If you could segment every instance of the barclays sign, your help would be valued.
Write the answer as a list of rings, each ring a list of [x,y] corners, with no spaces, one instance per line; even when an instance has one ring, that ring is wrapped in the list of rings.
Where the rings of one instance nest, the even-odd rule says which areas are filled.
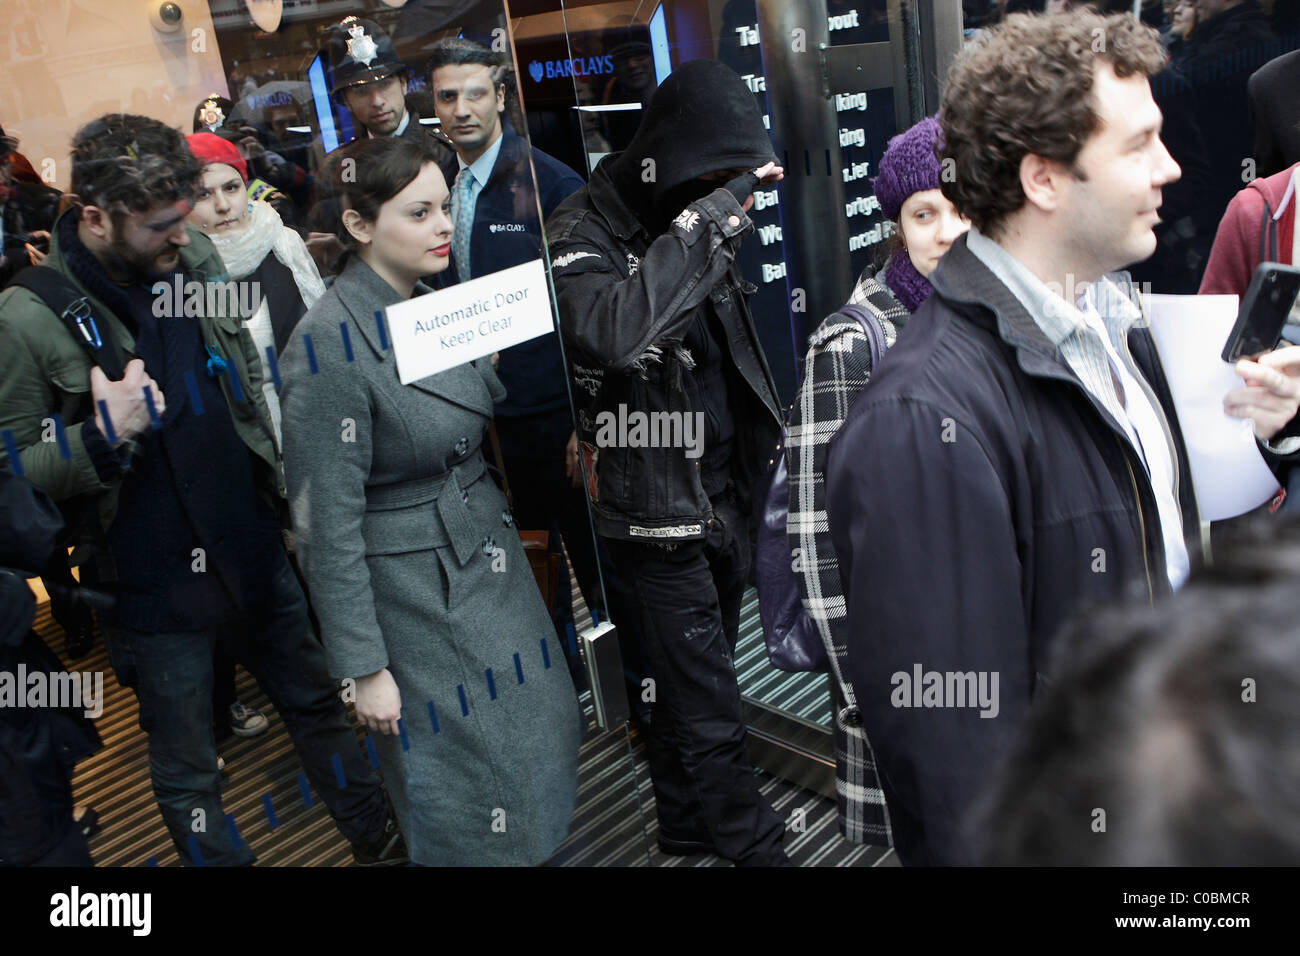
[[[609,74],[613,72],[612,56],[608,55],[586,58],[579,57],[557,60],[532,60],[528,66],[528,73],[534,82],[561,77]]]

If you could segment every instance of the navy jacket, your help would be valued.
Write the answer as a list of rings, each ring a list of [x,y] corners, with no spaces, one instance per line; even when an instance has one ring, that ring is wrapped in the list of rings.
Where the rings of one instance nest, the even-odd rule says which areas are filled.
[[[532,165],[536,170],[539,195],[534,192],[529,166],[530,150],[528,142],[504,124],[500,152],[487,182],[475,201],[473,232],[470,244],[471,277],[478,277],[535,259],[541,255],[541,227],[537,212],[539,199],[543,216],[548,216],[562,201],[585,185],[581,177],[571,168],[540,150],[531,148]],[[557,334],[553,332],[501,351],[497,373],[508,394],[496,407],[497,415],[518,416],[567,408],[566,374]],[[454,258],[446,270],[438,277],[437,284],[441,289],[460,281]]]
[[[899,856],[907,864],[939,864],[963,860],[962,821],[1024,723],[1038,683],[1049,674],[1053,638],[1063,621],[1095,604],[1137,592],[1153,599],[1170,591],[1155,496],[1142,462],[1109,414],[1082,386],[1014,294],[967,248],[965,236],[956,241],[932,277],[936,292],[915,312],[833,441],[827,468],[827,511],[847,601],[846,639],[851,677],[866,732],[873,743]],[[1190,557],[1196,566],[1200,526],[1183,441],[1150,332],[1139,323],[1129,333],[1128,346],[1165,412],[1177,452],[1178,492]],[[984,673],[998,677],[996,708],[966,705],[940,706],[924,706],[923,687],[911,687],[918,665],[922,673]]]

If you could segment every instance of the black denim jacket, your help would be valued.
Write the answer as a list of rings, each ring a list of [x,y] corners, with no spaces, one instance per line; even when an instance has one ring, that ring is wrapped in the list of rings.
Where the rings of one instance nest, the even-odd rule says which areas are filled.
[[[737,425],[731,456],[731,479],[741,510],[748,513],[753,487],[776,445],[780,423],[775,387],[745,301],[756,287],[741,277],[735,259],[739,244],[754,226],[732,194],[721,188],[690,204],[660,236],[653,236],[619,195],[609,174],[611,155],[596,168],[588,185],[561,204],[547,221],[546,231],[564,344],[574,387],[579,436],[587,451],[594,449],[601,415],[679,413],[683,416],[706,411],[692,407],[686,383],[695,361],[680,345],[701,310],[711,310],[727,337],[723,345],[735,393],[727,396]],[[713,511],[700,481],[699,460],[682,447],[632,447],[622,442],[599,447],[594,490],[588,474],[588,490],[597,532],[608,537],[660,543],[704,538]]]

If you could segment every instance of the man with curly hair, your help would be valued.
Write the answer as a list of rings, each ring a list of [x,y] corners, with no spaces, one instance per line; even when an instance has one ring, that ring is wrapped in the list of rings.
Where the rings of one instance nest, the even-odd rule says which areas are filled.
[[[212,723],[213,650],[218,643],[252,672],[283,719],[309,779],[363,866],[406,863],[405,846],[377,779],[367,766],[309,626],[305,598],[288,562],[280,534],[285,482],[262,386],[264,373],[254,342],[237,313],[224,311],[212,290],[225,287],[225,269],[211,241],[186,222],[199,168],[179,132],[152,118],[111,113],[84,126],[72,140],[72,206],[55,222],[45,281],[67,289],[76,329],[48,303],[49,290],[15,283],[0,293],[0,430],[17,454],[10,464],[59,503],[69,523],[82,583],[112,594],[116,604],[99,616],[116,675],[138,696],[140,728],[148,734],[149,766],[159,809],[182,861],[196,865],[250,865],[255,856],[225,816]],[[206,294],[172,295],[183,286]],[[116,382],[103,369],[125,372]]]
[[[1090,605],[1137,590],[1153,601],[1182,584],[1197,556],[1202,533],[1182,438],[1164,374],[1126,273],[1114,272],[1153,254],[1162,190],[1181,174],[1160,140],[1161,118],[1147,81],[1164,63],[1158,35],[1131,17],[1077,11],[1063,16],[1012,16],[958,57],[949,74],[941,108],[941,189],[974,227],[951,246],[930,278],[935,291],[910,321],[834,441],[827,472],[830,525],[848,601],[850,674],[877,757],[900,858],[910,865],[967,859],[961,821],[1019,729],[1046,673],[1054,634],[1065,619]],[[1237,365],[1247,385],[1223,397],[1227,413],[1252,420],[1265,457],[1281,468],[1300,440],[1278,440],[1300,405],[1300,349],[1283,349]]]

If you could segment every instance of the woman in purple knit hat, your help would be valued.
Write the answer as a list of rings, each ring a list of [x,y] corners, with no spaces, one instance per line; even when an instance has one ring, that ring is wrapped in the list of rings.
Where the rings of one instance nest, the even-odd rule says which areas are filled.
[[[873,325],[885,347],[892,347],[903,324],[933,291],[927,279],[953,241],[970,227],[939,190],[941,168],[933,150],[940,126],[929,117],[889,141],[874,186],[884,214],[897,224],[886,266],[874,278],[870,268],[861,275],[846,307],[824,320],[809,339],[802,382],[788,417],[784,449],[789,487],[787,541],[792,550],[801,548],[803,573],[796,577],[802,604],[825,644],[833,681],[840,832],[851,842],[891,845],[892,835],[869,741],[858,720],[856,698],[843,670],[847,657],[842,589],[825,510],[825,466],[831,440],[873,371],[866,324]]]
[[[898,227],[890,246],[891,254],[880,278],[910,315],[933,291],[928,280],[940,258],[956,238],[969,229],[969,221],[960,216],[939,189],[941,168],[934,149],[941,128],[934,117],[928,117],[906,131],[891,139],[879,165],[873,188],[884,215]]]

